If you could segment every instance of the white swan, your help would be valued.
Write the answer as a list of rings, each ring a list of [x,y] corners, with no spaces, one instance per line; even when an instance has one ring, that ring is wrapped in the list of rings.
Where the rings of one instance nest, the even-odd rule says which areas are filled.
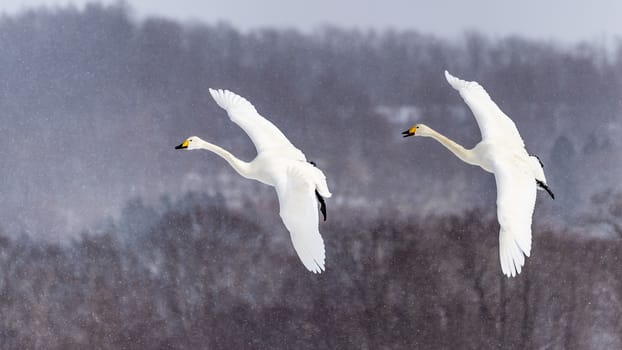
[[[191,150],[196,149],[205,149],[213,152],[226,160],[240,175],[275,187],[280,205],[280,216],[289,232],[296,252],[306,268],[315,273],[321,273],[325,268],[325,248],[319,229],[318,201],[325,220],[326,215],[324,198],[331,197],[324,174],[312,162],[308,162],[304,154],[294,146],[276,126],[259,114],[250,102],[230,91],[209,89],[210,93],[219,106],[226,110],[231,120],[241,127],[249,136],[257,150],[257,157],[249,162],[239,160],[229,152],[218,146],[207,142],[194,135],[175,148]]]
[[[458,79],[445,70],[445,77],[451,86],[458,91],[474,115],[482,135],[482,140],[473,149],[466,149],[458,144],[423,124],[417,124],[403,132],[404,137],[413,136],[424,136],[434,138],[463,161],[469,164],[476,165],[495,175],[497,191],[497,214],[500,227],[499,241],[500,247],[500,261],[503,273],[510,278],[519,274],[524,263],[523,253],[529,258],[531,247],[531,226],[536,197],[536,188],[546,190],[554,200],[554,195],[547,186],[542,164],[537,157],[529,155],[514,123],[492,100],[483,87],[476,82],[469,82]]]

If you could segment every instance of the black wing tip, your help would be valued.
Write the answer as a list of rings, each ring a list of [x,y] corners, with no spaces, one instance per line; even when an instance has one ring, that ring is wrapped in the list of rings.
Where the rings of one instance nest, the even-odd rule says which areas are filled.
[[[555,196],[553,192],[547,187],[546,189],[545,187],[545,189],[549,195],[550,195],[553,200],[555,200]]]
[[[536,180],[538,186],[546,191],[550,196],[553,200],[555,200],[555,196],[554,194],[546,184],[539,180]]]
[[[319,203],[320,203],[320,210],[323,216],[324,221],[326,221],[327,216],[326,211],[326,205],[324,199],[319,193],[316,189],[315,192],[315,193]],[[315,167],[317,167],[316,163],[313,161],[308,161],[308,163],[309,163]]]
[[[320,212],[322,213],[324,221],[326,221],[327,217],[326,206],[326,204],[323,197],[319,194],[317,190],[315,190],[315,193],[319,203],[320,203]]]
[[[543,169],[544,169],[544,165],[539,156],[538,155],[534,155],[537,159],[539,163],[542,168]]]

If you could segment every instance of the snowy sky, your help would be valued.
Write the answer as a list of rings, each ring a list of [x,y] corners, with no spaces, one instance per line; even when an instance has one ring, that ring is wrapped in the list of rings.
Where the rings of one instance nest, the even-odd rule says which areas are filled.
[[[127,0],[139,19],[150,14],[184,20],[214,21],[225,20],[244,30],[259,27],[293,27],[304,30],[310,30],[322,24],[332,24],[345,27],[414,29],[443,36],[454,36],[466,29],[475,29],[492,36],[519,34],[532,38],[553,39],[571,42],[582,40],[594,40],[609,41],[622,36],[622,0],[577,1],[573,0],[527,0],[519,1],[485,0],[454,1],[398,0],[373,1],[367,0],[315,0],[311,1],[291,0],[174,0]],[[65,5],[72,3],[81,6],[90,0],[1,0],[0,11],[14,13],[26,8],[43,5],[52,6]],[[101,0],[105,3],[115,3],[119,0]]]

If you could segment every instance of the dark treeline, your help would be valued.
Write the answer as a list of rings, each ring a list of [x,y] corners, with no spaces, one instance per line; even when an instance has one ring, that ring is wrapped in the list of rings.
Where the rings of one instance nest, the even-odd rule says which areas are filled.
[[[487,206],[495,200],[494,179],[453,159],[442,147],[428,140],[402,140],[399,132],[415,122],[424,122],[471,148],[479,139],[478,127],[461,99],[442,78],[444,68],[460,77],[479,80],[516,122],[531,152],[543,158],[551,187],[559,194],[556,203],[544,202],[540,210],[566,220],[590,209],[588,199],[595,193],[617,187],[622,165],[619,140],[622,87],[622,46],[606,47],[588,43],[566,46],[514,37],[494,39],[472,32],[452,41],[416,32],[375,32],[326,28],[307,34],[291,30],[257,30],[245,34],[227,25],[184,24],[164,19],[134,20],[123,5],[89,5],[81,10],[69,7],[52,10],[40,9],[0,18],[0,159],[4,171],[0,189],[3,198],[0,214],[4,229],[60,238],[119,210],[123,202],[134,196],[156,199],[163,194],[189,191],[215,191],[232,187],[226,178],[230,170],[206,154],[176,154],[171,147],[193,133],[216,143],[249,160],[255,152],[247,137],[224,114],[209,97],[207,87],[229,88],[247,97],[325,170],[338,199],[346,203],[380,207],[389,201],[408,210],[457,213],[472,206]],[[243,182],[235,186],[241,193],[258,191],[254,184]],[[223,193],[231,199],[236,193]]]
[[[398,349],[429,348],[464,349],[500,348],[505,349],[610,349],[622,347],[622,273],[618,267],[622,253],[621,241],[582,239],[552,230],[536,230],[533,255],[518,278],[508,279],[501,275],[498,259],[497,224],[476,210],[461,215],[403,220],[364,218],[356,222],[339,220],[322,225],[327,246],[327,271],[320,275],[309,274],[300,263],[284,229],[267,230],[256,223],[262,209],[239,211],[223,210],[221,197],[189,195],[176,202],[164,201],[157,210],[134,200],[126,207],[122,220],[109,226],[105,234],[86,234],[66,245],[44,244],[25,237],[16,239],[0,238],[0,346],[4,349],[44,348],[49,349]]]

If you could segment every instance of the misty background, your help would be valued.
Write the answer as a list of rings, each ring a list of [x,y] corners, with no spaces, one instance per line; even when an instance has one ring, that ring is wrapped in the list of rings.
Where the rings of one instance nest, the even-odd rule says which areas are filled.
[[[622,247],[622,192],[620,188],[622,113],[622,39],[569,42],[516,36],[493,36],[474,30],[443,36],[407,29],[356,29],[325,25],[312,30],[239,28],[230,24],[135,16],[129,4],[35,8],[0,17],[0,152],[3,175],[0,184],[0,341],[4,348],[82,348],[91,344],[103,348],[455,348],[622,348],[622,270],[618,264]],[[540,192],[534,216],[532,256],[519,277],[508,281],[499,270],[494,177],[459,161],[431,139],[402,139],[400,132],[422,121],[470,149],[482,138],[470,110],[442,76],[445,68],[460,78],[479,81],[519,128],[529,151],[542,159],[555,202]],[[278,215],[278,203],[273,188],[240,178],[218,157],[207,152],[179,152],[172,148],[193,134],[220,145],[246,161],[256,154],[250,139],[231,121],[206,92],[209,87],[230,89],[247,98],[325,172],[334,196],[327,202],[329,222],[320,224],[327,248],[327,271],[318,277],[303,270]]]
[[[294,30],[258,30],[243,34],[227,24],[184,24],[160,18],[133,21],[126,4],[33,10],[4,18],[0,23],[2,52],[0,97],[4,178],[0,184],[2,228],[10,232],[22,232],[55,240],[117,217],[127,199],[142,198],[151,204],[165,194],[175,198],[188,191],[209,192],[235,191],[225,196],[235,204],[252,192],[254,200],[274,199],[273,190],[255,182],[241,181],[217,158],[201,152],[179,154],[171,147],[194,134],[221,145],[245,160],[253,159],[255,150],[248,138],[207,95],[207,87],[228,88],[246,97],[327,172],[336,195],[332,203],[377,210],[390,204],[407,212],[432,213],[457,212],[470,207],[491,207],[496,195],[493,177],[459,163],[438,145],[428,140],[402,140],[399,132],[416,122],[424,122],[471,148],[481,138],[475,122],[463,101],[444,81],[444,68],[464,79],[478,80],[516,123],[531,153],[543,159],[552,189],[559,194],[557,202],[539,201],[537,213],[546,213],[547,220],[573,220],[589,210],[591,195],[617,188],[622,160],[619,149],[622,50],[619,43],[613,47],[586,43],[569,46],[515,37],[492,39],[472,31],[453,41],[411,31],[359,31],[325,27],[307,35]]]

